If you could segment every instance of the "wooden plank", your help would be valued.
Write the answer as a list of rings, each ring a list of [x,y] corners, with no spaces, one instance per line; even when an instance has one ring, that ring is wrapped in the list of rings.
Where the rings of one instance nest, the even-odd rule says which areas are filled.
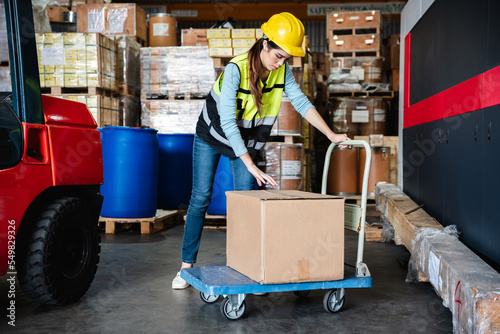
[[[407,214],[406,213],[418,207],[419,205],[409,198],[401,198],[389,198],[388,203],[388,218],[395,231],[395,243],[404,245],[412,254],[412,242],[414,239],[416,230],[421,227],[436,228],[434,229],[442,230],[443,226],[432,217],[426,213],[422,208]]]
[[[383,240],[382,234],[383,226],[381,225],[374,225],[366,224],[365,227],[365,241],[370,242],[375,242]]]

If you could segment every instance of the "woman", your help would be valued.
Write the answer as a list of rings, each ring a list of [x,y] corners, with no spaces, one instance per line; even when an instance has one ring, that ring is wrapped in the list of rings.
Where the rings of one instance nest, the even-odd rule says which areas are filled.
[[[235,190],[251,190],[256,179],[259,186],[269,182],[272,186],[277,186],[277,182],[257,167],[258,153],[270,136],[270,132],[279,112],[283,91],[287,94],[296,110],[310,123],[336,144],[349,139],[345,134],[335,134],[327,125],[314,107],[302,92],[286,62],[294,56],[304,57],[305,53],[303,46],[304,28],[300,20],[291,14],[285,12],[272,16],[261,28],[264,36],[257,41],[248,52],[232,59],[214,85],[205,103],[198,121],[193,149],[193,188],[186,219],[182,251],[182,268],[190,268],[196,262],[206,210],[210,202],[215,173],[221,154],[230,158]],[[177,274],[172,283],[172,289],[184,289],[190,285]]]

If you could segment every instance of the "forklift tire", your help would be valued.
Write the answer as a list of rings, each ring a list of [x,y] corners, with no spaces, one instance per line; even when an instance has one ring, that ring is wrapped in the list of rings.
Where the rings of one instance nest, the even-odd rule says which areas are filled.
[[[63,197],[52,202],[41,214],[27,237],[26,252],[20,262],[18,270],[18,278],[20,285],[27,297],[42,304],[51,305],[65,305],[78,301],[88,290],[94,278],[99,260],[100,246],[100,237],[98,223],[90,211],[90,207],[83,199],[72,197]]]

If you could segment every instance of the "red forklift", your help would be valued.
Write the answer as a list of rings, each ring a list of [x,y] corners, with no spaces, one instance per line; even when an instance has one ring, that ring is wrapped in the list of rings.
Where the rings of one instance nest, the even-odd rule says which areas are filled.
[[[0,275],[17,275],[19,283],[26,296],[39,303],[53,305],[68,304],[79,300],[89,288],[96,273],[100,250],[100,232],[98,224],[102,203],[99,187],[103,182],[103,160],[100,134],[95,121],[85,105],[41,94],[31,0],[0,0],[0,9],[4,4],[6,17],[12,92],[0,92]]]

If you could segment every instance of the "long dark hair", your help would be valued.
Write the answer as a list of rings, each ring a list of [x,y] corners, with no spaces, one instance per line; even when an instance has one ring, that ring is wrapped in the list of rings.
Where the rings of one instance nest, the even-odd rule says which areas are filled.
[[[263,66],[262,62],[260,58],[260,54],[263,48],[264,40],[267,40],[269,49],[279,49],[279,46],[265,38],[261,38],[255,42],[248,52],[248,59],[250,68],[249,72],[250,88],[251,94],[253,95],[255,102],[259,115],[261,115],[262,99],[262,93],[259,86],[259,74],[262,70]]]

